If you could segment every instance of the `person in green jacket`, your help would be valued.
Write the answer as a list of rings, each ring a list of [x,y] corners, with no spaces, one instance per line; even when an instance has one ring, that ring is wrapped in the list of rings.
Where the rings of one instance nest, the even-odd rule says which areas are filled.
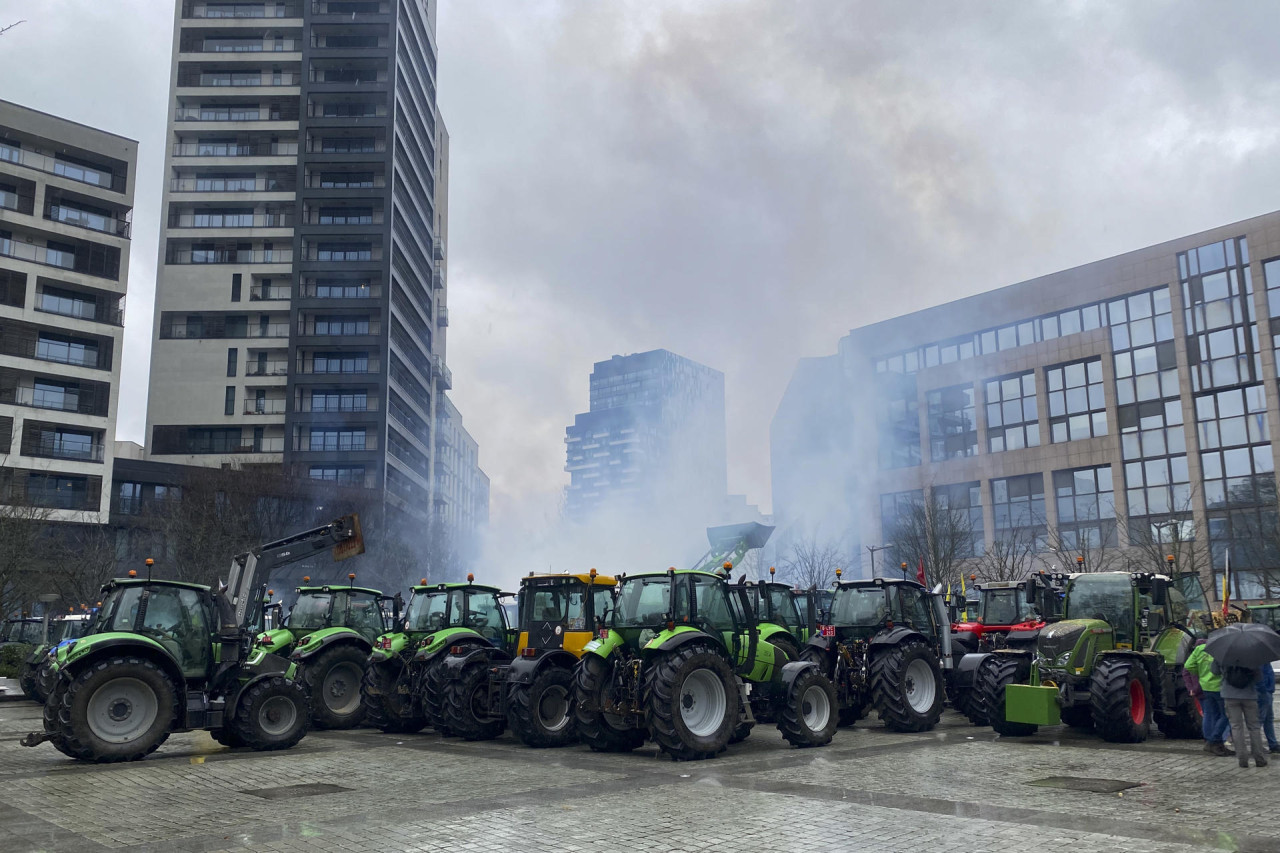
[[[1227,748],[1224,743],[1229,732],[1229,724],[1220,692],[1221,686],[1221,676],[1212,672],[1213,659],[1205,649],[1204,641],[1200,640],[1184,664],[1184,677],[1192,696],[1199,700],[1203,716],[1202,731],[1205,742],[1205,751],[1218,756],[1235,755],[1234,751]]]

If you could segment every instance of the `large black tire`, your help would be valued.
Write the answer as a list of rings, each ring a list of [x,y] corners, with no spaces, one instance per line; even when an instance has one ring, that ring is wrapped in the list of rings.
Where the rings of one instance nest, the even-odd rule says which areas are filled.
[[[745,741],[749,736],[755,725],[754,722],[749,721],[746,707],[739,694],[738,703],[738,713],[736,723],[729,740],[730,745],[736,744]]]
[[[223,728],[213,729],[209,731],[210,736],[218,743],[229,748],[235,748],[245,746],[243,739],[236,732],[234,728],[224,727]]]
[[[815,668],[810,668],[798,675],[787,691],[777,724],[779,730],[790,744],[797,747],[824,746],[832,740],[838,723],[836,692],[830,681]]]
[[[807,645],[800,651],[800,660],[817,664],[821,673],[834,683],[835,675],[832,655],[811,645]],[[840,727],[850,727],[865,716],[866,710],[865,698],[857,697],[849,704],[838,704],[837,713],[837,722]],[[841,694],[837,688],[837,698]]]
[[[975,684],[971,682],[967,685],[955,685],[953,705],[958,712],[965,716],[972,725],[979,726],[988,726],[989,722],[987,711]]]
[[[458,673],[446,681],[444,692],[445,697],[443,713],[451,732],[469,741],[491,740],[501,735],[506,725],[505,718],[498,713],[500,709],[491,708],[489,703],[490,661],[486,656],[469,663]]]
[[[1063,723],[1070,727],[1085,730],[1091,729],[1093,725],[1092,711],[1090,705],[1073,705],[1061,708],[1061,718]]]
[[[539,671],[530,684],[512,683],[507,686],[507,723],[512,732],[527,746],[538,748],[551,748],[567,746],[578,740],[575,712],[573,705],[573,672],[563,666],[550,665]]]
[[[596,752],[629,752],[643,745],[646,738],[644,729],[627,727],[621,721],[600,710],[603,696],[608,684],[611,663],[594,654],[587,653],[582,656],[574,670],[573,700],[575,721],[579,739]]]
[[[333,644],[302,665],[302,677],[310,691],[312,723],[319,729],[348,729],[359,725],[366,715],[362,699],[362,683],[369,652],[350,642]]]
[[[974,689],[987,714],[989,724],[1000,736],[1021,737],[1035,734],[1038,729],[1038,725],[1006,721],[1005,687],[1010,684],[1027,682],[1030,677],[1030,661],[1028,657],[996,653],[991,655],[981,662],[974,674]]]
[[[442,736],[447,737],[453,734],[445,714],[447,677],[447,673],[444,663],[446,655],[442,652],[423,665],[421,703],[423,713],[431,727]]]
[[[366,723],[387,733],[414,733],[424,728],[429,723],[415,701],[407,683],[408,678],[404,662],[399,657],[379,662],[369,662],[365,669],[361,685],[361,694]]]
[[[1156,715],[1155,721],[1159,729],[1166,737],[1174,739],[1196,739],[1202,737],[1203,718],[1201,709],[1194,697],[1190,694],[1182,680],[1181,672],[1174,674],[1174,697],[1170,713]]]
[[[1090,683],[1090,702],[1095,729],[1105,741],[1119,743],[1136,743],[1145,741],[1149,735],[1152,718],[1152,692],[1145,668],[1141,662],[1130,658],[1105,656],[1096,660]]]
[[[871,705],[877,710],[880,718],[892,732],[918,732],[930,730],[938,723],[943,709],[945,692],[940,668],[932,651],[922,642],[906,642],[873,651],[869,671]]]
[[[771,636],[767,642],[785,652],[789,661],[797,661],[801,659],[801,649],[798,643],[788,633],[778,632]],[[780,668],[782,663],[775,664]]]
[[[739,692],[735,676],[723,653],[707,643],[694,641],[650,660],[644,674],[642,692],[645,704],[645,717],[650,736],[661,749],[676,760],[701,760],[716,756],[726,748],[738,720],[736,708]]]
[[[25,697],[42,704],[47,697],[40,689],[37,667],[32,665],[29,661],[23,663],[19,671],[18,682]]]
[[[51,743],[60,751],[65,751],[60,744],[64,741],[59,721],[59,717],[68,684],[67,680],[59,677],[53,681],[42,711],[42,720],[45,733],[49,735]]]
[[[37,668],[35,676],[35,691],[39,701],[43,703],[47,701],[59,677],[58,673],[46,660]]]
[[[56,713],[61,737],[53,743],[62,752],[74,758],[102,763],[138,760],[153,752],[168,738],[178,712],[177,692],[167,675],[152,661],[134,656],[117,656],[98,660],[76,673],[61,694],[61,703]]]
[[[303,738],[310,728],[310,713],[308,692],[302,683],[278,675],[266,678],[251,685],[242,693],[237,701],[232,729],[245,745],[259,751],[290,749]]]

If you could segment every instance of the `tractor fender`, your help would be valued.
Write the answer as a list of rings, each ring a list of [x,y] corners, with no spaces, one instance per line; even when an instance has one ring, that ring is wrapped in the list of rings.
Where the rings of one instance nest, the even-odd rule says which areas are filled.
[[[830,649],[834,638],[825,637],[815,634],[806,643],[806,648],[815,648],[825,653]]]
[[[781,670],[781,681],[786,691],[789,691],[793,683],[802,673],[811,668],[818,671],[818,665],[810,661],[793,661],[784,664]]]
[[[306,642],[295,649],[291,656],[293,660],[301,662],[313,657],[320,652],[337,643],[349,643],[355,645],[363,654],[370,654],[373,646],[361,635],[351,629],[338,629],[330,633],[311,635]]]
[[[236,682],[226,697],[225,706],[228,717],[234,716],[239,697],[248,689],[254,685],[271,678],[282,675],[293,680],[286,669],[284,670],[262,670],[256,671],[246,680]],[[306,682],[298,681],[302,685],[306,688]],[[287,660],[279,658],[287,664]]]
[[[905,626],[896,626],[873,636],[867,646],[871,648],[892,645],[899,645],[909,640],[918,640],[927,642],[926,637],[915,629]]]
[[[1006,635],[1005,639],[1006,645],[1020,647],[1030,647],[1034,645],[1038,638],[1040,633],[1040,628],[1020,630],[1012,630]]]
[[[486,648],[494,648],[494,644],[472,629],[457,627],[439,630],[427,636],[419,643],[413,659],[415,663],[424,663],[435,658],[440,653],[447,653],[455,645],[469,645],[474,644],[481,645]]]
[[[609,629],[601,636],[591,640],[583,647],[583,654],[592,654],[607,660],[613,652],[624,644],[622,636],[616,631]]]
[[[177,695],[182,696],[186,690],[186,681],[174,657],[156,641],[148,637],[135,634],[116,633],[97,635],[81,639],[60,664],[59,669],[68,677],[72,677],[83,668],[105,657],[118,654],[131,654],[151,660],[171,679]]]
[[[712,634],[698,629],[687,628],[683,630],[678,629],[674,632],[670,632],[666,637],[659,636],[643,650],[646,654],[659,651],[669,652],[695,641],[709,641],[727,654],[723,641]]]
[[[571,670],[577,664],[577,658],[570,653],[558,650],[534,658],[518,657],[513,660],[509,670],[508,681],[512,683],[531,684],[541,671],[550,667],[560,667]]]
[[[966,653],[978,650],[980,644],[979,637],[974,631],[962,631],[952,632],[951,637],[953,655],[956,651],[964,650]]]
[[[475,662],[498,663],[510,663],[510,657],[502,650],[492,646],[469,646],[462,649],[459,654],[448,653],[444,659],[444,665],[450,679],[458,675],[467,666]]]
[[[977,670],[986,659],[991,656],[990,653],[970,653],[964,655],[956,665],[954,678],[958,685],[971,685]]]

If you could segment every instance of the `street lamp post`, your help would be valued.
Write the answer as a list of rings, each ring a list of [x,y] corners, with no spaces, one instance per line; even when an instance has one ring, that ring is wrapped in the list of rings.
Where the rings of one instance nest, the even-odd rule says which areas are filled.
[[[876,577],[875,570],[875,554],[879,551],[887,550],[892,547],[892,543],[888,544],[876,546],[874,545],[865,546],[870,553],[871,567],[871,576],[872,578]]]

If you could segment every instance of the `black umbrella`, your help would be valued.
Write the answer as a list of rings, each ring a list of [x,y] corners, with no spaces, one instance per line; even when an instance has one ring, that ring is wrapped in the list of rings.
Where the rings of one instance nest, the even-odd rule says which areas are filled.
[[[1235,623],[1213,631],[1207,640],[1206,651],[1220,666],[1239,666],[1249,668],[1256,668],[1271,661],[1280,660],[1280,634],[1266,625],[1255,623]]]

